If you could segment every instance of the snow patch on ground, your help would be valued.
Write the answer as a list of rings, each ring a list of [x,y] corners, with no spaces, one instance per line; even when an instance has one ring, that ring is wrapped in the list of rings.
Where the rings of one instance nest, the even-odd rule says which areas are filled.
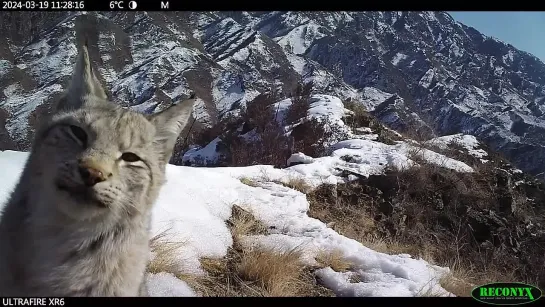
[[[425,143],[436,146],[442,149],[446,149],[450,144],[456,144],[461,146],[466,149],[469,154],[477,158],[483,158],[489,155],[487,153],[485,150],[479,148],[481,145],[478,140],[474,136],[470,135],[466,135],[459,133],[461,134],[457,134],[439,137],[426,141]]]
[[[152,297],[192,297],[197,296],[193,290],[183,281],[177,278],[172,274],[163,272],[156,274],[148,274],[146,278],[147,278],[147,283],[149,295]]]
[[[472,168],[466,164],[430,150],[409,143],[399,142],[394,145],[390,145],[366,139],[352,139],[339,142],[330,147],[331,152],[329,156],[314,158],[306,156],[300,152],[290,156],[289,161],[300,162],[301,164],[294,165],[284,169],[278,169],[265,165],[254,166],[243,168],[217,168],[216,170],[238,178],[255,178],[266,181],[276,181],[286,183],[294,179],[303,179],[310,187],[316,187],[324,183],[333,184],[343,183],[357,178],[383,174],[386,169],[403,169],[420,165],[410,158],[415,155],[429,163],[442,167],[462,172],[474,172]]]
[[[297,164],[308,164],[314,162],[314,160],[313,158],[302,153],[296,153],[292,155],[291,155],[287,162],[288,165]]]
[[[289,53],[286,53],[287,58],[295,71],[300,75],[304,75],[305,73],[306,60],[300,56]]]
[[[310,107],[308,111],[308,119],[315,118],[327,118],[332,123],[336,123],[343,126],[342,118],[351,111],[344,108],[343,102],[338,97],[327,95],[318,94],[316,95],[312,95],[310,99]],[[274,104],[275,110],[278,110],[277,119],[280,123],[284,122],[286,112],[292,103],[291,99],[289,98],[280,101]]]
[[[429,69],[421,78],[418,84],[425,88],[429,88],[429,87],[434,79],[435,73],[435,69]]]

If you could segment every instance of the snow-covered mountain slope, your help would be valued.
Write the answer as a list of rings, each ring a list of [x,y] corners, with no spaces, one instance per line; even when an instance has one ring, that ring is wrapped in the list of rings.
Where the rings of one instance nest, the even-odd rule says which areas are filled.
[[[545,133],[545,65],[535,57],[459,23],[443,12],[373,12],[95,12],[86,14],[71,12],[3,13],[0,29],[0,122],[0,147],[27,149],[36,120],[44,113],[66,85],[76,49],[75,44],[86,33],[90,42],[91,55],[111,93],[121,103],[146,112],[152,112],[195,91],[200,98],[194,113],[201,125],[209,125],[229,114],[233,114],[263,90],[273,87],[280,89],[283,95],[289,96],[298,80],[314,81],[316,93],[334,95],[344,100],[359,101],[390,127],[401,130],[419,128],[432,136],[462,133],[474,135],[506,156],[524,170],[536,174],[545,171]]]
[[[414,259],[407,255],[388,255],[374,251],[351,239],[340,235],[320,221],[309,217],[306,212],[309,205],[304,194],[271,182],[265,182],[257,187],[246,186],[238,178],[244,176],[251,178],[271,170],[265,166],[208,169],[167,165],[167,181],[153,210],[152,234],[165,234],[175,242],[185,242],[177,258],[184,271],[196,274],[202,273],[199,260],[203,257],[218,258],[225,256],[233,241],[225,222],[231,214],[231,207],[236,204],[250,210],[271,230],[269,235],[250,236],[244,239],[245,244],[259,244],[287,251],[295,246],[302,246],[307,266],[315,265],[317,253],[325,251],[342,251],[342,257],[354,263],[349,272],[337,272],[328,266],[316,272],[324,281],[325,285],[333,290],[337,295],[350,296],[412,296],[429,292],[444,296],[451,295],[439,285],[438,280],[450,270],[432,265],[421,259]],[[11,190],[17,182],[27,157],[26,152],[2,151],[0,155],[0,165],[4,171],[0,192],[0,203],[4,204]],[[195,292],[184,282],[167,273],[148,274],[148,283],[152,296],[194,296]],[[358,277],[366,282],[349,282],[349,276]],[[288,171],[282,176],[289,176]]]

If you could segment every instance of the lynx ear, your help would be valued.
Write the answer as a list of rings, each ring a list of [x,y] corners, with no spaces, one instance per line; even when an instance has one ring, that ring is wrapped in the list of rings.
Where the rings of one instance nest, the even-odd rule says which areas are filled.
[[[106,100],[107,96],[98,79],[94,73],[91,64],[87,47],[87,43],[81,47],[78,56],[70,85],[57,105],[57,110],[61,110],[78,109],[85,103],[90,100],[93,96],[102,100]]]
[[[195,101],[196,100],[194,94],[190,98],[168,108],[158,113],[153,114],[148,117],[149,119],[156,127],[155,144],[161,152],[163,156],[163,161],[168,162],[171,156],[177,139],[180,134],[188,124],[190,119]]]

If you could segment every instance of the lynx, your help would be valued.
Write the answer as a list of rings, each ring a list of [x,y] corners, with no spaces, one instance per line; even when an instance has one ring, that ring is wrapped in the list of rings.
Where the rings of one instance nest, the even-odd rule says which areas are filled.
[[[194,97],[152,115],[140,114],[110,102],[91,65],[87,46],[81,46],[70,85],[55,107],[53,114],[36,130],[33,146],[21,177],[10,197],[0,218],[0,296],[146,296],[145,273],[149,255],[149,230],[152,207],[165,180],[165,168],[172,154],[176,139],[188,122],[193,109]]]

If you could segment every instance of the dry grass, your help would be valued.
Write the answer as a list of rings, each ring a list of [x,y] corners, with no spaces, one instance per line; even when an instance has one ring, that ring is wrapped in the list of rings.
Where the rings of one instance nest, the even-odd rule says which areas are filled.
[[[471,292],[475,285],[467,281],[467,280],[471,279],[471,276],[468,276],[457,273],[451,273],[447,274],[440,279],[439,283],[444,289],[457,296],[462,297],[471,297]]]
[[[179,279],[185,281],[191,288],[195,289],[199,287],[199,279],[195,275],[185,272],[180,263],[180,259],[178,255],[181,249],[182,249],[186,246],[186,242],[173,242],[167,238],[167,230],[150,239],[150,248],[155,257],[148,263],[147,272],[150,273],[155,274],[163,272],[172,274]]]
[[[257,187],[259,186],[256,181],[250,178],[246,177],[243,177],[239,179],[243,184],[253,187]]]
[[[432,256],[430,255],[429,248],[423,248],[419,245],[405,243],[389,238],[377,235],[378,226],[372,215],[367,212],[362,208],[358,206],[347,204],[341,200],[337,203],[333,205],[328,205],[328,203],[316,203],[314,195],[311,195],[311,205],[309,209],[309,216],[316,218],[327,223],[333,229],[340,234],[356,240],[360,242],[365,246],[379,252],[387,254],[404,254],[417,255],[426,260],[431,260]]]
[[[304,194],[308,194],[312,191],[312,187],[306,182],[304,178],[294,177],[293,178],[289,178],[289,180],[285,182],[277,181],[274,182],[276,183],[285,186],[300,192]]]
[[[227,222],[233,237],[234,243],[225,257],[220,259],[200,258],[201,268],[207,273],[203,276],[186,273],[179,267],[176,255],[184,246],[184,242],[174,243],[168,240],[166,231],[154,237],[150,242],[151,248],[155,256],[148,266],[148,272],[152,273],[167,272],[188,283],[192,288],[203,296],[240,297],[253,296],[270,297],[293,296],[334,296],[332,291],[320,285],[316,279],[311,269],[301,262],[301,251],[297,249],[284,251],[256,246],[248,246],[241,243],[241,239],[245,236],[267,234],[267,227],[254,217],[252,213],[235,205],[230,218]],[[371,232],[374,227],[370,219],[364,219],[362,215],[349,217],[350,213],[355,213],[354,208],[341,214],[337,211],[326,213],[325,208],[321,208],[320,214],[335,222],[337,232],[357,238],[365,245],[377,251],[391,254],[408,253],[412,255],[423,254],[417,250],[422,246],[413,246],[370,235],[362,236],[353,230],[361,226],[357,223],[363,221],[364,229]],[[477,277],[476,272],[460,270],[456,265],[451,265],[453,273],[441,279],[439,283],[448,291],[458,296],[469,296],[474,283],[479,284],[489,281],[514,280],[507,277],[494,279],[489,275],[487,280]],[[329,267],[338,272],[350,271],[352,264],[344,258],[341,251],[334,250],[329,252],[319,252],[315,259],[321,267]],[[429,291],[418,294],[422,296],[437,296]],[[315,214],[316,206],[311,206],[311,215]],[[361,282],[355,279],[351,282]]]
[[[352,263],[345,259],[343,253],[339,250],[334,250],[332,251],[323,251],[319,252],[315,259],[323,267],[329,267],[337,272],[346,272],[352,267]]]
[[[263,234],[267,233],[267,228],[248,211],[235,204],[230,218],[227,223],[233,237],[233,247],[229,249],[227,255],[220,259],[200,258],[201,268],[206,272],[206,276],[189,276],[189,281],[193,288],[203,296],[238,297],[254,296],[267,297],[298,296],[333,296],[331,291],[319,285],[310,269],[301,262],[301,251],[297,249],[285,251],[255,246],[249,246],[241,242],[242,238],[246,236]]]
[[[180,269],[177,261],[176,260],[176,255],[179,250],[184,246],[185,242],[172,242],[167,239],[167,231],[163,231],[163,232],[157,235],[150,240],[150,247],[152,252],[155,256],[149,264],[147,270],[151,273],[167,272],[176,275],[180,274]]]
[[[432,290],[432,287],[438,285],[455,296],[460,297],[471,297],[471,291],[477,285],[467,281],[475,277],[473,273],[455,268],[451,268],[451,272],[442,276],[439,280],[435,279],[435,278],[431,280],[417,292],[416,296],[421,297],[437,297],[444,296],[443,294]],[[478,284],[483,284],[487,282],[485,282]]]
[[[242,256],[237,267],[237,271],[240,277],[244,280],[252,282],[262,290],[264,296],[304,296],[307,290],[307,285],[304,281],[304,266],[301,262],[301,254],[298,250],[284,251],[278,251],[261,248],[253,248],[242,251]]]
[[[240,207],[241,206],[234,205],[232,208],[232,213],[230,218],[227,222],[234,240],[235,242],[239,242],[243,236],[252,235],[267,234],[267,227],[260,221],[256,219],[252,213]]]
[[[433,257],[431,253],[429,247],[423,247],[420,245],[413,244],[409,244],[395,240],[391,238],[385,238],[377,236],[368,235],[368,236],[358,238],[357,240],[367,247],[379,252],[392,255],[407,254],[419,257],[429,262],[433,262]]]
[[[219,259],[201,258],[201,266],[208,274],[199,281],[200,286],[196,288],[203,296],[216,296],[225,297],[229,296],[244,297],[250,296],[267,297],[318,296],[333,296],[331,291],[319,285],[311,271],[301,263],[301,253],[297,250],[283,251],[259,247],[239,247],[235,249],[230,249],[226,257]]]
[[[491,267],[483,272],[479,272],[471,269],[466,266],[461,265],[454,261],[452,264],[445,264],[451,269],[451,273],[444,276],[439,282],[443,288],[457,296],[470,297],[472,289],[478,285],[494,282],[521,282],[529,284],[537,285],[539,281],[531,279],[525,279],[521,280],[521,278],[516,276],[515,272],[503,272]]]
[[[455,264],[449,265],[451,272],[443,276],[439,281],[435,280],[430,282],[438,283],[442,287],[449,292],[459,297],[471,297],[471,292],[476,286],[492,282],[507,282],[520,281],[512,274],[501,274],[494,270],[491,270],[484,274],[470,270]],[[429,289],[418,292],[418,296],[439,296],[439,294],[435,293]],[[526,283],[535,284],[535,282],[525,281]]]
[[[376,224],[373,218],[365,209],[366,206],[372,205],[372,200],[364,196],[358,197],[356,203],[351,204],[338,197],[338,189],[333,185],[322,185],[308,195],[310,205],[308,215],[329,224],[329,226],[342,235],[358,240],[365,238],[369,234],[374,234],[376,231]]]

